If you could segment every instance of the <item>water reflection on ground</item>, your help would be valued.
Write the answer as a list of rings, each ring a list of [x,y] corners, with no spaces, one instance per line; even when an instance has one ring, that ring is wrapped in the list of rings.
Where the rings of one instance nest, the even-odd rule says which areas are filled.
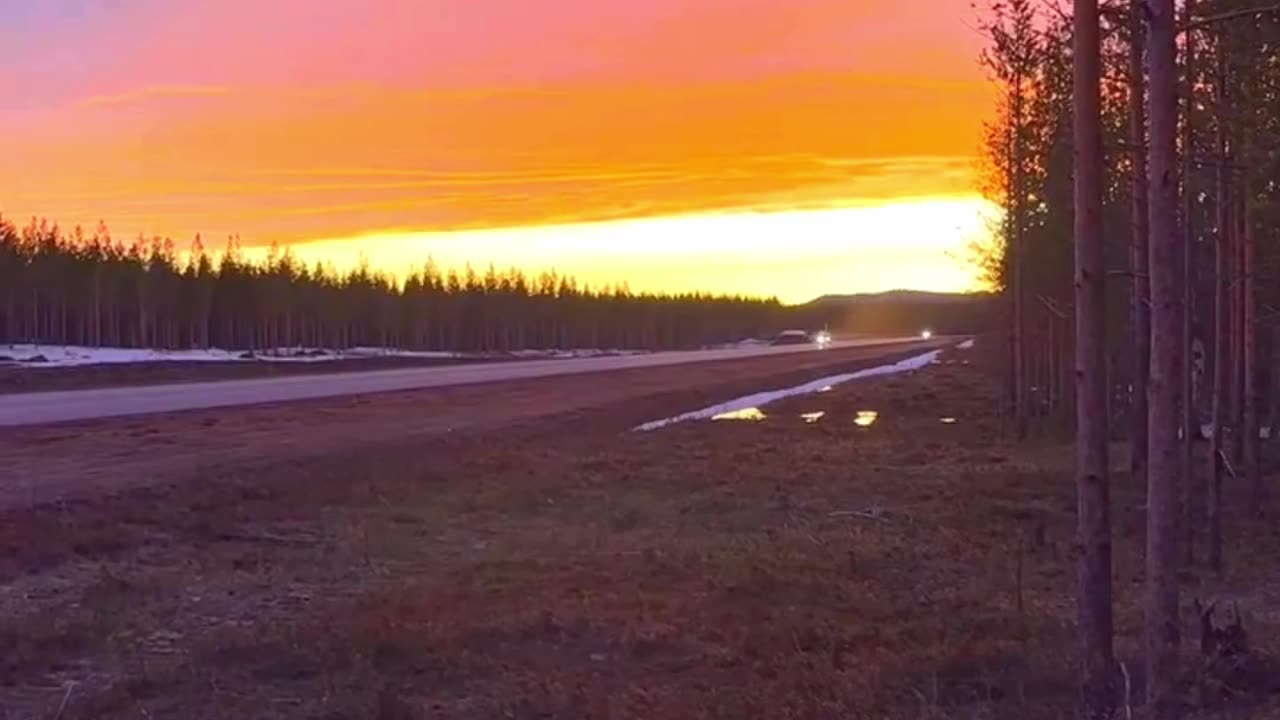
[[[713,421],[759,421],[763,420],[767,417],[758,407],[751,407],[723,413],[711,417]]]
[[[809,424],[814,424],[820,421],[825,415],[825,411],[815,411],[801,414],[802,419]]]
[[[855,424],[860,427],[869,427],[875,423],[878,419],[878,411],[858,411],[854,421]]]

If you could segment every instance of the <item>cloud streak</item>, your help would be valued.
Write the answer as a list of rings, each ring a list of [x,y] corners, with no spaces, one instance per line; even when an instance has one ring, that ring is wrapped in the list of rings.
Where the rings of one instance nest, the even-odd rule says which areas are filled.
[[[24,172],[0,175],[0,197],[7,215],[53,217],[68,225],[105,219],[122,235],[217,236],[236,232],[249,243],[304,243],[318,238],[357,237],[389,229],[452,232],[731,213],[860,208],[933,198],[972,198],[974,155],[991,92],[973,61],[979,41],[968,28],[969,0],[786,0],[469,0],[383,0],[374,11],[362,0],[220,0],[129,0],[107,12],[94,3],[55,4],[20,12],[21,33],[6,38],[6,70],[0,83],[0,157]],[[548,242],[544,264],[555,264],[562,247]],[[759,249],[776,265],[782,251]]]
[[[158,101],[216,97],[229,95],[232,91],[229,87],[207,86],[158,85],[146,87],[123,93],[91,96],[78,101],[77,105],[84,108],[109,108]]]

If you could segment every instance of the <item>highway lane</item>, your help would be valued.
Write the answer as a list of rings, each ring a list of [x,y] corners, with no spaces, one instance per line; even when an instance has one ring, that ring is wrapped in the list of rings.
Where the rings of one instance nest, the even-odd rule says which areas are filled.
[[[810,345],[741,348],[585,358],[484,363],[432,367],[143,386],[0,395],[0,426],[10,427],[189,410],[231,407],[524,379],[603,372],[799,353],[826,352],[916,341],[920,338],[878,338],[839,341],[822,350]],[[938,346],[938,340],[920,345]]]

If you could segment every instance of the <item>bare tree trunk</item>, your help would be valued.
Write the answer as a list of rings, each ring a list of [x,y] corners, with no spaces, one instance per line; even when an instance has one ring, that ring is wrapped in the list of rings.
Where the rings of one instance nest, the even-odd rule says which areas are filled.
[[[1059,374],[1058,365],[1059,359],[1057,355],[1058,347],[1056,323],[1056,318],[1050,315],[1048,326],[1049,333],[1048,346],[1048,363],[1046,384],[1048,393],[1050,423],[1056,422],[1059,404],[1057,379]]]
[[[1183,300],[1182,346],[1184,365],[1182,376],[1182,407],[1181,504],[1184,533],[1183,546],[1185,551],[1184,562],[1189,567],[1195,563],[1196,528],[1194,515],[1196,476],[1194,461],[1194,442],[1200,433],[1192,364],[1196,287],[1197,289],[1195,266],[1193,262],[1194,230],[1192,192],[1192,162],[1194,139],[1193,115],[1194,103],[1194,32],[1189,29],[1185,32],[1184,67],[1186,78],[1184,90],[1182,147],[1183,153],[1181,172],[1183,183]],[[1183,0],[1183,26],[1189,28],[1194,8],[1195,0]]]
[[[1183,276],[1177,226],[1177,87],[1176,44],[1173,0],[1148,0],[1150,97],[1150,255],[1152,314],[1152,358],[1150,370],[1149,440],[1147,522],[1147,696],[1150,716],[1161,720],[1176,717],[1179,712],[1178,669],[1179,626],[1178,607],[1178,507],[1176,490],[1181,462],[1179,397],[1182,384],[1182,328]]]
[[[1076,326],[1076,466],[1079,557],[1078,576],[1078,602],[1082,663],[1082,699],[1085,718],[1095,719],[1111,718],[1114,711],[1111,528],[1110,520],[1105,309],[1105,280],[1101,210],[1103,164],[1100,98],[1100,36],[1098,0],[1074,0],[1074,217]]]
[[[1256,513],[1261,514],[1264,510],[1264,488],[1259,455],[1258,406],[1259,402],[1258,383],[1257,313],[1255,279],[1255,256],[1256,252],[1250,193],[1247,176],[1242,183],[1243,222],[1241,283],[1243,298],[1242,312],[1244,397],[1242,438],[1244,463],[1251,490],[1251,502]]]
[[[1216,137],[1218,165],[1216,175],[1216,218],[1214,300],[1215,311],[1214,330],[1214,369],[1212,406],[1213,420],[1213,434],[1211,440],[1211,475],[1207,486],[1206,509],[1209,561],[1212,569],[1220,573],[1223,566],[1223,553],[1221,504],[1221,489],[1226,455],[1224,426],[1226,419],[1226,396],[1228,377],[1230,322],[1230,302],[1228,294],[1228,278],[1230,262],[1230,223],[1226,134],[1223,120],[1225,99],[1225,58],[1219,53],[1215,77]]]
[[[1232,220],[1233,229],[1231,235],[1233,242],[1231,249],[1234,274],[1231,284],[1232,332],[1230,350],[1230,386],[1231,414],[1230,457],[1234,467],[1243,469],[1245,385],[1245,330],[1244,326],[1245,286],[1244,188],[1242,179],[1237,178],[1236,183],[1237,192],[1231,196],[1234,209]]]
[[[1014,416],[1015,436],[1018,440],[1025,439],[1028,428],[1028,384],[1025,377],[1027,368],[1025,330],[1023,247],[1022,226],[1023,172],[1021,166],[1022,161],[1023,83],[1022,77],[1020,72],[1013,77],[1010,101],[1010,189],[1009,193],[1011,284],[1012,296],[1011,339],[1012,365],[1012,396]]]
[[[1143,21],[1143,0],[1131,0],[1129,64],[1129,128],[1132,166],[1131,189],[1132,196],[1130,257],[1132,276],[1132,313],[1134,352],[1133,356],[1131,420],[1131,475],[1134,481],[1145,485],[1147,478],[1148,435],[1147,420],[1148,395],[1147,380],[1150,358],[1151,326],[1148,262],[1148,199],[1146,151],[1145,76],[1145,27]]]

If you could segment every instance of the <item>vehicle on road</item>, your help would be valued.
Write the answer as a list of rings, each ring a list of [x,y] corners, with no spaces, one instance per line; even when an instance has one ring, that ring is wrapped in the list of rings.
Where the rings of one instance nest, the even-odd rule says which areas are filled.
[[[772,339],[770,344],[775,346],[808,344],[812,342],[808,333],[802,330],[784,330],[777,335]]]
[[[830,333],[825,330],[812,333],[802,330],[791,329],[782,331],[771,340],[770,344],[776,346],[814,344],[820,347],[825,347],[831,343]]]

